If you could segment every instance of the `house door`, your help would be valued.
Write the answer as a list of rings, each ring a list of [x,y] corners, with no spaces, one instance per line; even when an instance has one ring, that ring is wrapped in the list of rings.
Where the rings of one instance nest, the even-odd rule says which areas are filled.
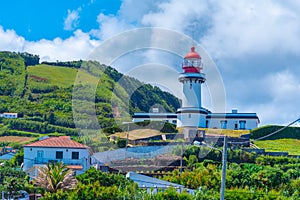
[[[43,163],[43,156],[44,152],[42,150],[38,150],[37,153],[37,163]]]

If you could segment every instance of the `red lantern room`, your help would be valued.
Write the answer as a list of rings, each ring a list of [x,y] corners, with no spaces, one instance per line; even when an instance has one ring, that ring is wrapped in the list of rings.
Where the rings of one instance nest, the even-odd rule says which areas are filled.
[[[188,53],[184,58],[183,64],[182,65],[183,70],[184,68],[184,73],[200,73],[201,68],[202,70],[201,56],[196,52],[195,51],[195,46],[191,47],[191,52]]]

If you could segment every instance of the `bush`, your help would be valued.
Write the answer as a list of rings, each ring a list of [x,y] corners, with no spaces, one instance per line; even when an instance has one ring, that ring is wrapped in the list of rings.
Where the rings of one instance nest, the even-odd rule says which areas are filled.
[[[117,139],[116,143],[118,148],[122,148],[126,147],[127,140],[125,139],[117,138]]]

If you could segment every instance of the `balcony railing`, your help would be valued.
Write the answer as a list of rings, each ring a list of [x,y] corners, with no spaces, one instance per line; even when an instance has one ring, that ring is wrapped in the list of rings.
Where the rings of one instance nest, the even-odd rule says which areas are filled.
[[[47,158],[35,158],[34,160],[34,164],[45,164],[53,162],[54,163],[58,162],[62,162],[67,165],[80,165],[85,166],[88,161],[86,158],[78,159],[63,159]]]

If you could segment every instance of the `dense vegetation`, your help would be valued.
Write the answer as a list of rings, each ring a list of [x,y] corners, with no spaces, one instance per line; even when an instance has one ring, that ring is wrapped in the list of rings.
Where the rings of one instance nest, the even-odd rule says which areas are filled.
[[[173,112],[180,106],[179,100],[172,95],[148,84],[145,84],[131,77],[125,76],[109,66],[102,65],[97,62],[93,61],[47,62],[39,64],[39,56],[23,53],[0,52],[0,113],[7,112],[17,112],[20,119],[0,119],[0,135],[18,135],[28,133],[39,133],[43,134],[54,133],[60,133],[73,136],[83,133],[79,129],[99,130],[100,126],[102,132],[111,133],[123,130],[119,127],[122,121],[128,121],[133,113],[139,111],[149,112],[152,106],[159,105],[163,107],[166,111]],[[95,114],[95,118],[91,117]]]
[[[7,193],[16,194],[20,190],[25,190],[31,193],[40,193],[44,195],[43,199],[55,200],[56,199],[86,199],[128,199],[126,200],[141,199],[151,200],[158,199],[195,199],[204,200],[219,199],[219,195],[221,171],[221,162],[208,160],[198,161],[200,154],[193,150],[188,150],[187,167],[182,173],[176,170],[159,178],[184,185],[186,188],[195,189],[195,194],[191,195],[185,192],[178,194],[175,188],[170,188],[164,191],[160,191],[155,194],[147,193],[145,189],[138,188],[136,184],[130,180],[126,179],[124,175],[120,174],[104,173],[91,168],[83,174],[76,176],[76,185],[71,188],[62,186],[56,190],[50,190],[45,182],[37,187],[35,180],[29,181],[28,176],[17,168],[20,155],[0,168],[0,183],[1,189]],[[227,166],[226,186],[225,199],[231,200],[274,199],[300,199],[300,159],[283,157],[258,156],[254,156],[254,159],[241,161],[239,163],[229,162]],[[58,182],[49,177],[48,181]],[[54,176],[62,180],[63,177]],[[61,171],[62,167],[56,169]],[[60,163],[55,164],[60,165]]]

